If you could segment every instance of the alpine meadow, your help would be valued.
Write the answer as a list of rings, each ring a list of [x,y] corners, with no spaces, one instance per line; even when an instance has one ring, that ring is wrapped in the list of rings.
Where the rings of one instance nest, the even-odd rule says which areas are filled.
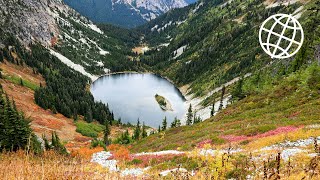
[[[253,179],[320,179],[320,0],[134,0],[92,0],[88,1],[62,0],[0,0],[0,179],[203,179]]]

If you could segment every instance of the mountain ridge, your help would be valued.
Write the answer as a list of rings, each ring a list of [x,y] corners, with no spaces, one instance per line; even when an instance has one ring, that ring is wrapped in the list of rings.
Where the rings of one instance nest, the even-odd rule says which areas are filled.
[[[158,1],[152,0],[96,0],[86,1],[82,0],[78,1],[70,0],[64,0],[64,2],[75,9],[83,15],[87,17],[95,22],[100,23],[108,23],[128,28],[136,27],[145,23],[170,10],[175,8],[179,8],[187,6],[189,4],[184,0],[160,0]],[[190,4],[193,1],[189,1]]]

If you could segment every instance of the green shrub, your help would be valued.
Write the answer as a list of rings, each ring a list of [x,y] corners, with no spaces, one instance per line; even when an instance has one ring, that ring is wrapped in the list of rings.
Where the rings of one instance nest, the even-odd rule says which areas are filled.
[[[93,148],[98,147],[103,147],[106,151],[106,146],[104,142],[101,140],[94,138],[91,142],[91,146],[89,147]]]
[[[271,130],[276,129],[276,126],[274,125],[263,125],[259,126],[254,126],[249,128],[242,131],[241,130],[241,134],[249,136],[253,136],[259,134],[267,132]]]
[[[35,90],[39,88],[39,86],[38,85],[26,80],[19,78],[21,77],[15,76],[5,76],[5,80],[6,79],[10,81],[15,84],[17,84],[23,86],[24,86],[33,90]]]
[[[104,130],[104,126],[97,123],[89,123],[81,121],[76,123],[77,128],[76,131],[77,132],[83,135],[84,136],[95,138],[97,138],[99,134],[100,133]]]
[[[226,143],[225,142],[225,140],[221,138],[217,137],[214,137],[211,139],[213,144],[218,145]]]
[[[142,160],[138,159],[133,159],[133,160],[129,162],[129,164],[136,165],[143,163],[142,162]]]
[[[307,83],[310,89],[319,90],[320,90],[320,72],[319,68],[317,69],[312,69],[310,76],[307,81]]]

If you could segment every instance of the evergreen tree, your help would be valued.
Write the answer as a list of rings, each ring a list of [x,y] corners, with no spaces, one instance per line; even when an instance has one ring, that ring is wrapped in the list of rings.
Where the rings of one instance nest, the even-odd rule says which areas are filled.
[[[0,49],[0,62],[3,62],[4,56],[3,58],[3,53]]]
[[[104,143],[107,147],[109,144],[109,138],[110,132],[109,123],[107,122],[105,122],[104,137]]]
[[[120,137],[115,140],[115,143],[122,144],[129,144],[131,142],[129,132],[127,129],[124,133],[122,133]]]
[[[210,115],[211,113],[211,117],[214,116],[215,110],[215,106],[214,108],[215,104],[215,100],[212,105],[211,111]]]
[[[9,99],[8,95],[5,94],[0,85],[0,153],[3,149],[8,150],[15,151],[19,149],[25,149],[29,151],[38,152],[42,150],[39,147],[39,143],[32,131],[30,127],[30,122],[22,115],[24,114],[19,113],[14,102]]]
[[[92,115],[92,111],[90,107],[87,109],[87,111],[85,115],[85,120],[88,122],[92,122],[93,120]]]
[[[159,125],[158,129],[158,133],[161,132],[161,126]]]
[[[177,120],[176,116],[174,120],[171,124],[171,128],[175,128],[176,126],[176,118]]]
[[[148,137],[147,136],[146,127],[144,122],[143,121],[142,130],[142,138]]]
[[[231,93],[233,101],[234,100],[240,100],[244,98],[245,97],[243,91],[242,86],[243,88],[243,78],[241,78],[237,83],[237,84]]]
[[[57,110],[56,110],[55,106],[52,106],[51,111],[52,109],[52,113],[57,114]]]
[[[186,125],[192,125],[192,120],[193,116],[192,109],[192,105],[190,104],[187,115]]]
[[[49,142],[45,135],[43,133],[42,138],[44,142],[44,146],[45,150],[49,150],[53,148],[52,147]]]
[[[181,123],[179,119],[176,118],[178,117],[175,117],[173,122],[171,124],[171,128],[173,128],[181,126]]]
[[[20,78],[20,85],[23,86],[24,86],[24,84],[22,78]]]
[[[136,127],[134,131],[133,138],[135,140],[139,140],[140,138],[141,131],[140,126],[140,122],[138,118]]]
[[[118,125],[122,125],[121,118],[119,118],[118,121]]]
[[[176,122],[176,127],[180,127],[181,125],[181,123],[180,119],[177,119]]]
[[[63,144],[62,144],[58,135],[56,132],[52,132],[52,140],[51,145],[53,149],[54,150],[60,153],[61,154],[67,154],[67,151]]]
[[[78,120],[78,116],[77,109],[75,107],[73,111],[73,116],[72,116],[74,121],[77,121]]]
[[[219,110],[222,110],[223,106],[223,99],[225,94],[225,90],[226,90],[225,86],[223,86],[221,92],[221,96],[220,101]]]
[[[160,130],[165,131],[167,128],[167,120],[166,116],[163,120],[162,125],[162,129]]]

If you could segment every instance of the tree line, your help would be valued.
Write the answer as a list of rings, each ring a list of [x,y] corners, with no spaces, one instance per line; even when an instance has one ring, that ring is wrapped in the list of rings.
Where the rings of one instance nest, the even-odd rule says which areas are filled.
[[[114,118],[112,113],[107,106],[100,102],[95,102],[93,97],[89,90],[88,90],[90,79],[68,67],[55,57],[50,54],[45,48],[38,44],[29,44],[31,51],[25,51],[19,41],[12,36],[10,36],[3,34],[2,38],[5,48],[0,51],[3,56],[8,60],[15,61],[10,52],[15,52],[18,56],[21,62],[17,64],[26,64],[33,68],[35,74],[39,73],[45,78],[46,85],[40,84],[40,88],[35,91],[35,102],[42,108],[51,110],[55,113],[60,113],[69,118],[74,118],[76,121],[80,115],[84,117],[87,122],[91,122],[96,120],[103,124],[107,122],[111,124]]]

